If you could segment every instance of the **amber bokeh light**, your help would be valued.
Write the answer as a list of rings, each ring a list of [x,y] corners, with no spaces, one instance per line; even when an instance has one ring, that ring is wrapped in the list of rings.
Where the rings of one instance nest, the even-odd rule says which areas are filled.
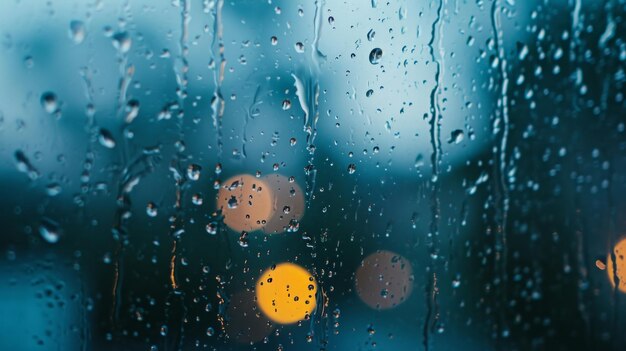
[[[374,309],[381,310],[394,308],[407,300],[412,291],[413,277],[412,268],[409,262],[404,257],[389,251],[379,251],[370,255],[363,260],[360,267],[357,269],[355,283],[357,293],[362,300],[370,307]]]
[[[265,270],[256,282],[256,291],[257,303],[264,315],[271,320],[277,323],[284,324],[291,324],[305,319],[312,314],[316,306],[316,302],[317,284],[313,276],[305,269],[295,264],[289,263],[282,263]]]
[[[217,207],[222,210],[224,217],[224,222],[228,227],[237,232],[246,231],[254,231],[262,228],[272,216],[272,194],[266,182],[253,176],[244,174],[232,177],[223,182],[223,184],[218,193]]]

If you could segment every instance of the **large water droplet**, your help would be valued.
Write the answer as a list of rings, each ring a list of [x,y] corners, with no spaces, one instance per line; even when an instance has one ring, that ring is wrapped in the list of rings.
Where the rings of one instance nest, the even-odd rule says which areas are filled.
[[[52,114],[58,111],[58,103],[57,98],[55,94],[51,92],[44,92],[41,96],[40,101],[42,106],[47,113]]]
[[[113,41],[113,46],[121,53],[127,53],[130,49],[132,45],[132,40],[128,32],[117,32],[119,33],[115,33],[112,37]]]
[[[100,129],[98,139],[101,145],[107,148],[111,149],[115,147],[116,143],[112,135],[108,130],[104,129]]]
[[[40,223],[39,230],[41,237],[49,243],[55,243],[59,241],[60,237],[60,227],[58,223],[48,218],[43,218]]]
[[[148,202],[146,209],[146,212],[149,217],[156,217],[158,213],[158,209],[157,205],[153,202]]]
[[[201,166],[200,166],[196,164],[190,164],[187,169],[187,176],[190,180],[197,181],[200,177],[201,170]]]
[[[139,110],[140,105],[138,101],[134,99],[132,99],[127,103],[126,108],[126,114],[125,121],[126,123],[130,123],[138,116]]]
[[[39,171],[32,165],[30,161],[25,154],[21,150],[17,150],[14,155],[16,162],[17,169],[21,172],[26,173],[31,180],[36,180],[40,175]]]
[[[382,58],[383,52],[380,48],[376,48],[372,50],[369,55],[369,60],[371,64],[378,64],[381,58]]]
[[[448,141],[448,143],[453,143],[457,144],[461,142],[464,138],[464,133],[462,130],[458,129],[453,131],[452,130],[450,138]]]
[[[74,20],[70,22],[69,33],[70,39],[72,39],[75,44],[79,44],[83,42],[85,38],[86,34],[86,29],[84,24],[82,21]]]

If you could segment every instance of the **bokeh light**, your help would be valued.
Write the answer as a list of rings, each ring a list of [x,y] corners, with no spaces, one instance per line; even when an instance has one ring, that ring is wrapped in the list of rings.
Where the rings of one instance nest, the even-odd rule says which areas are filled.
[[[257,303],[265,316],[276,323],[285,324],[291,324],[308,318],[316,306],[316,299],[317,285],[313,276],[305,269],[295,264],[289,263],[282,263],[265,270],[257,281],[256,286],[256,291]]]
[[[362,300],[370,307],[379,310],[389,309],[394,308],[406,301],[412,292],[413,278],[412,268],[409,262],[403,257],[395,253],[388,251],[379,251],[370,255],[363,260],[356,273],[355,285],[357,293]]]
[[[272,196],[271,191],[265,182],[253,176],[244,174],[232,177],[226,180],[218,192],[217,207],[222,210],[224,218],[224,223],[233,230],[238,232],[245,231],[249,232],[260,229],[264,226],[272,215]]]
[[[269,187],[273,196],[273,216],[262,229],[267,233],[281,233],[287,231],[291,224],[301,219],[304,213],[305,207],[304,195],[302,190],[298,184],[294,180],[278,174],[273,174],[263,178]]]
[[[619,284],[618,288],[620,292],[626,293],[626,261],[624,256],[626,253],[626,238],[624,238],[615,245],[613,251],[617,262],[615,270],[614,269],[613,260],[610,252],[607,256],[607,268],[606,270],[610,281],[613,287],[615,287],[615,274],[619,280]]]

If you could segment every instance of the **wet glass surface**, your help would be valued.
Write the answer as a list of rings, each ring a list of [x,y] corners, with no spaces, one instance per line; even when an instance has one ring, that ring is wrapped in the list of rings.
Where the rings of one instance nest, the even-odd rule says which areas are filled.
[[[526,0],[336,1],[112,0],[66,1],[4,0],[0,5],[0,300],[0,350],[623,350],[626,346],[626,260],[626,88],[626,2],[622,0]]]

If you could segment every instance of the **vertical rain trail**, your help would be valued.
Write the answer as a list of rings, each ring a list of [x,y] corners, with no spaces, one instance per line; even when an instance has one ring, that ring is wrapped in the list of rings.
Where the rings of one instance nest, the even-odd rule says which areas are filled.
[[[497,218],[498,225],[497,232],[499,235],[496,240],[496,249],[495,247],[497,265],[496,269],[500,279],[499,304],[499,308],[502,312],[500,316],[499,331],[499,338],[506,329],[506,320],[504,312],[504,306],[506,306],[507,296],[506,288],[507,286],[507,226],[509,207],[509,192],[507,176],[507,146],[509,129],[508,96],[508,83],[507,62],[505,53],[502,20],[501,16],[503,8],[500,4],[500,0],[493,0],[491,10],[491,18],[492,28],[495,38],[495,50],[497,54],[499,72],[501,80],[499,96],[497,100],[497,106],[496,119],[498,122],[501,117],[502,125],[502,129],[500,141],[497,150],[498,183],[500,197],[497,209],[498,213]],[[499,123],[495,123],[496,129]]]
[[[311,45],[312,51],[311,55],[315,67],[319,72],[319,59],[325,60],[327,56],[323,54],[319,48],[319,43],[321,30],[322,18],[322,11],[325,4],[325,0],[316,0],[315,3],[316,8],[314,16],[314,39]]]
[[[129,191],[124,191],[127,187],[128,180],[127,175],[128,166],[125,166],[120,176],[118,191],[116,199],[117,207],[115,214],[112,230],[113,237],[117,244],[114,255],[114,263],[115,271],[113,279],[112,296],[112,302],[110,320],[112,324],[112,328],[116,328],[117,323],[119,319],[124,268],[124,257],[128,240],[128,235],[126,229],[127,225],[127,221],[130,216],[130,198]],[[128,64],[128,53],[132,46],[132,41],[128,32],[124,31],[113,34],[113,44],[117,51],[119,73],[118,88],[118,97],[116,109],[116,114],[118,119],[123,120],[123,108],[126,102],[127,96],[127,90],[134,73],[134,66]],[[122,150],[122,165],[127,165],[128,160],[127,139],[122,132],[123,147]],[[122,8],[122,17],[130,17],[130,5],[129,0],[126,0]],[[125,129],[125,124],[122,128],[123,133]]]
[[[213,125],[216,129],[216,139],[218,158],[218,162],[221,162],[223,148],[222,135],[222,120],[225,106],[225,102],[222,95],[221,88],[224,77],[226,62],[224,54],[223,29],[222,8],[223,10],[224,0],[218,0],[212,14],[214,18],[214,28],[213,37],[211,45],[214,85],[215,87],[211,104]],[[216,55],[215,48],[216,44],[218,48],[217,54],[219,54],[219,63],[218,68],[214,66],[218,55]]]
[[[324,61],[326,57],[319,48],[319,43],[323,16],[322,12],[325,4],[325,0],[316,0],[313,22],[314,33],[313,34],[314,38],[311,45],[311,57],[312,65],[309,65],[309,76],[299,77],[292,73],[299,103],[305,114],[303,129],[307,136],[307,146],[310,156],[307,166],[305,166],[307,203],[309,207],[313,197],[315,188],[317,171],[314,165],[315,141],[317,133],[317,123],[319,119],[319,91],[320,61]]]
[[[307,149],[310,155],[309,161],[305,169],[305,173],[307,177],[307,193],[309,207],[314,193],[317,171],[314,166],[314,159],[315,147],[314,143],[317,132],[316,125],[319,118],[319,91],[320,93],[319,83],[315,74],[310,77],[303,79],[292,73],[294,80],[294,85],[300,106],[304,112],[304,120],[303,129],[307,136]]]
[[[439,0],[436,13],[436,17],[431,26],[431,37],[428,43],[429,50],[432,62],[435,64],[434,86],[430,94],[430,109],[431,115],[430,122],[430,134],[432,150],[431,159],[432,174],[431,181],[432,188],[431,197],[431,219],[428,246],[429,261],[428,266],[427,284],[425,286],[425,291],[427,311],[423,327],[423,345],[425,350],[429,350],[429,325],[434,314],[433,326],[437,321],[438,317],[437,304],[437,278],[435,268],[438,252],[437,238],[439,230],[440,205],[439,194],[439,165],[441,158],[440,122],[441,118],[439,100],[442,70],[443,59],[442,36],[442,12],[444,4],[444,0]],[[434,45],[436,38],[438,41],[438,55],[435,55],[435,50]]]
[[[191,4],[191,0],[182,0],[177,4],[180,6],[181,32],[178,45],[179,47],[179,54],[178,61],[174,67],[177,83],[177,94],[178,112],[176,118],[176,123],[178,131],[178,138],[176,152],[171,162],[170,169],[180,169],[180,162],[186,158],[182,153],[184,150],[184,128],[185,102],[187,95],[189,63],[188,62],[188,44]],[[171,287],[171,296],[179,296],[179,303],[182,310],[179,330],[176,336],[176,346],[181,349],[184,342],[184,321],[186,318],[186,311],[184,295],[180,289],[179,282],[177,278],[177,258],[179,254],[180,238],[184,232],[183,223],[183,208],[182,204],[184,193],[185,177],[175,173],[174,172],[175,188],[174,220],[171,222],[170,233],[172,240],[169,275]]]
[[[182,158],[185,158],[182,154],[184,142],[184,124],[185,102],[187,94],[188,75],[187,75],[189,67],[187,58],[188,52],[188,28],[190,20],[190,0],[181,0],[180,6],[181,8],[181,34],[179,40],[179,58],[180,66],[175,65],[174,69],[177,82],[178,112],[176,122],[178,133],[178,147],[176,153],[171,162],[172,167],[178,167]],[[170,234],[173,236],[172,253],[170,269],[170,278],[171,286],[174,291],[178,290],[178,285],[176,277],[176,263],[177,247],[179,236],[175,234],[180,230],[182,219],[182,196],[184,181],[184,177],[177,177],[175,185],[176,196],[175,209],[175,221],[173,222]]]

